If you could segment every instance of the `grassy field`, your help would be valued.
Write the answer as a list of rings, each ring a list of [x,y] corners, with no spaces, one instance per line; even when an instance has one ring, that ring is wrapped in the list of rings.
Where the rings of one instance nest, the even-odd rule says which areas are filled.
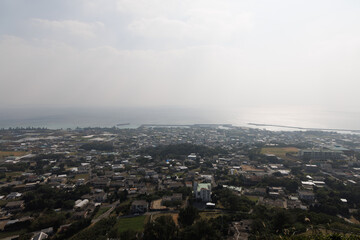
[[[7,203],[9,201],[4,200],[0,200],[0,207],[4,207]]]
[[[212,218],[216,218],[222,215],[222,213],[218,212],[200,212],[199,214],[202,219],[204,219],[208,220]]]
[[[255,196],[246,196],[247,198],[256,203],[258,201],[259,197]]]
[[[286,155],[288,153],[294,154],[298,153],[299,149],[294,147],[282,147],[284,148],[278,147],[266,147],[261,149],[261,154],[272,154],[278,157],[285,159],[287,158]]]
[[[6,177],[12,176],[10,177],[16,177],[22,175],[23,172],[6,172]]]
[[[121,233],[127,230],[142,231],[146,222],[147,218],[147,216],[137,216],[139,217],[126,218],[122,218],[117,222],[116,227],[117,228],[119,233]]]
[[[131,201],[131,199],[126,199],[128,200],[122,202],[117,206],[123,206],[128,205]]]
[[[175,174],[176,176],[180,178],[184,176],[185,174],[185,172],[179,172]]]
[[[112,207],[103,207],[101,208],[100,208],[96,214],[95,213],[94,219],[98,218],[98,217],[110,209]]]
[[[22,156],[23,156],[29,153],[21,151],[0,151],[0,159],[3,158],[10,156],[17,156],[15,157]]]

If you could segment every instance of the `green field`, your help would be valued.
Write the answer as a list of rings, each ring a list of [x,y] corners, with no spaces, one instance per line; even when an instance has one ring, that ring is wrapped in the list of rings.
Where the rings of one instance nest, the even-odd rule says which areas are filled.
[[[287,158],[286,155],[288,153],[294,154],[298,153],[299,149],[294,147],[266,147],[261,149],[261,154],[272,154],[278,157],[285,159]]]
[[[119,220],[115,226],[115,228],[117,228],[119,233],[121,233],[127,230],[140,231],[142,231],[144,228],[145,223],[146,219],[146,216],[139,216],[137,217],[127,218],[123,218],[119,219]]]
[[[199,214],[202,219],[208,220],[212,218],[216,218],[223,215],[222,213],[218,212],[200,212]]]
[[[112,207],[103,207],[101,208],[97,211],[97,212],[94,217],[94,219],[98,218],[98,217],[110,209]]]
[[[9,201],[5,200],[0,200],[0,207],[4,207],[7,203]]]
[[[246,196],[247,198],[256,203],[258,201],[259,197],[255,196]]]
[[[22,175],[22,172],[8,172],[6,173],[6,177],[12,176],[10,177],[16,177]]]
[[[128,199],[124,201],[119,204],[118,206],[124,206],[130,204],[132,200],[130,199]]]

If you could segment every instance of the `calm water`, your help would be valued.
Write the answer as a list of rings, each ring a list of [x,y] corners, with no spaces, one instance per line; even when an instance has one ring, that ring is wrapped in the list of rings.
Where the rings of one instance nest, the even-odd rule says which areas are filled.
[[[243,108],[237,108],[216,110],[212,109],[178,108],[144,108],[92,109],[0,109],[0,128],[17,127],[45,127],[54,129],[59,128],[92,127],[111,127],[123,123],[130,123],[130,125],[121,127],[136,127],[142,124],[185,124],[208,123],[221,123],[232,124],[238,126],[246,126],[251,123],[292,126],[308,128],[324,128],[360,130],[360,112],[356,111],[342,111],[326,110],[318,108],[302,107],[245,107]],[[259,127],[271,130],[292,130],[284,128],[265,126]]]

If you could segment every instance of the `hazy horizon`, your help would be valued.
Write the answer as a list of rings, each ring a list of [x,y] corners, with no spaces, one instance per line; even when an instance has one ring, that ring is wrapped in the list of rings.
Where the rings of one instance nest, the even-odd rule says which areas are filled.
[[[339,125],[360,128],[355,122],[360,108],[359,82],[360,72],[360,2],[356,1],[244,1],[221,1],[211,0],[187,1],[143,0],[86,0],[45,1],[5,0],[0,2],[0,114],[2,119],[11,119],[11,114],[21,116],[23,111],[33,111],[32,118],[41,117],[40,112],[79,109],[115,109],[166,109],[180,121],[190,121],[175,113],[177,108],[191,112],[204,112],[203,117],[199,113],[196,122],[207,118],[209,122],[223,119],[227,122],[242,122],[253,119],[274,124],[284,118],[286,122],[314,127]],[[316,112],[337,112],[332,114],[316,116]],[[342,119],[338,112],[346,113]],[[254,117],[263,114],[263,119]]]
[[[288,126],[304,128],[335,129],[360,130],[360,123],[357,121],[360,117],[360,112],[332,111],[327,111],[316,108],[297,108],[290,106],[291,107],[273,108],[261,108],[251,107],[232,109],[216,109],[210,108],[206,109],[170,107],[116,108],[45,108],[0,109],[3,114],[0,117],[0,128],[19,127],[44,127],[52,129],[84,127],[112,127],[118,124],[126,123],[130,123],[129,127],[137,127],[143,124],[229,124],[236,126],[258,128],[278,131],[279,130],[289,131],[294,129],[270,126],[253,126],[248,124],[251,123]]]

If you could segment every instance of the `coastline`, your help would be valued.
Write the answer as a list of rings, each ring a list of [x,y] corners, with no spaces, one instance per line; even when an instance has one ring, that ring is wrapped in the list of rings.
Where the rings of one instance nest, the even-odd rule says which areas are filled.
[[[303,127],[293,126],[281,125],[273,124],[255,123],[246,123],[249,125],[259,127],[274,127],[285,128],[301,130],[314,131],[328,131],[343,132],[347,132],[360,133],[360,130],[348,129],[329,128],[319,128]]]

